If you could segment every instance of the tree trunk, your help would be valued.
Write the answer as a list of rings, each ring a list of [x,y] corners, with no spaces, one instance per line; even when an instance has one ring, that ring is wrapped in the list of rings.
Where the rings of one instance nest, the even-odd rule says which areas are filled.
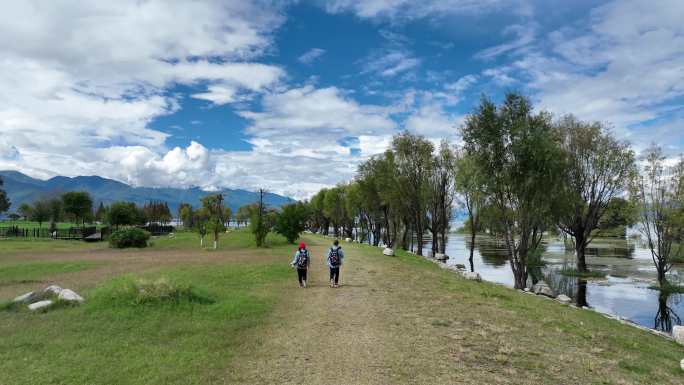
[[[584,237],[583,233],[580,232],[575,238],[575,245],[577,261],[577,272],[584,273],[588,271],[586,263],[585,253],[586,249],[586,240]]]
[[[470,248],[469,261],[471,269],[471,272],[474,272],[474,261],[473,259],[474,255],[475,241],[476,237],[476,233],[474,229],[471,229],[471,239]]]
[[[433,256],[439,252],[440,243],[439,238],[439,234],[437,231],[433,231],[432,234],[432,248]]]
[[[423,246],[423,231],[422,226],[418,225],[416,230],[417,242],[417,249],[416,254],[422,256]]]
[[[200,239],[200,243],[201,247],[204,247],[204,236],[201,236]]]
[[[578,307],[589,306],[587,300],[587,281],[582,279],[578,279],[577,282],[577,296],[576,303]]]

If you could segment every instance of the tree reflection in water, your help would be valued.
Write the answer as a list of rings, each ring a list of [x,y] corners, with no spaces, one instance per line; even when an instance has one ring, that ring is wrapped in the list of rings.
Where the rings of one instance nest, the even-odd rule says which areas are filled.
[[[675,313],[673,309],[668,306],[668,300],[670,296],[666,293],[661,292],[659,296],[659,305],[658,310],[655,317],[654,329],[663,331],[669,333],[671,332],[674,325],[681,325],[681,320],[679,316]],[[676,299],[678,303],[679,297],[677,294]]]

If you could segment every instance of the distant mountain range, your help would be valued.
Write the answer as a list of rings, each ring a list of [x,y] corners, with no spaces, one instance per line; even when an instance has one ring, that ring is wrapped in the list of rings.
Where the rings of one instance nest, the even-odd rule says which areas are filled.
[[[32,203],[38,199],[55,197],[65,192],[72,191],[88,191],[93,199],[95,208],[102,202],[107,205],[117,201],[127,201],[142,205],[147,201],[154,200],[167,202],[173,214],[176,214],[178,205],[183,202],[191,204],[196,207],[200,206],[200,199],[206,195],[219,193],[205,191],[198,188],[181,189],[177,188],[163,188],[133,187],[121,182],[96,176],[86,176],[70,177],[58,176],[45,180],[36,179],[16,171],[0,171],[0,175],[4,182],[4,188],[11,201],[10,212],[14,212],[22,203]],[[241,206],[256,202],[258,198],[257,193],[239,189],[226,189],[219,192],[224,194],[227,204],[234,212]],[[295,201],[290,198],[276,194],[268,193],[265,198],[266,203],[272,207],[278,207]]]

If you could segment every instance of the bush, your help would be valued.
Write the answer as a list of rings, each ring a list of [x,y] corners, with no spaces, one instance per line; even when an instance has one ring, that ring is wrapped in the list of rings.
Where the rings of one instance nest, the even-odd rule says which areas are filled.
[[[136,228],[128,228],[126,229],[118,230],[112,233],[109,238],[109,246],[115,248],[127,248],[134,247],[143,248],[147,246],[147,242],[150,237],[150,233],[146,231]]]
[[[215,302],[208,296],[196,291],[191,285],[174,281],[164,277],[153,280],[140,279],[129,276],[124,276],[114,280],[109,284],[99,289],[93,299],[93,303],[108,307],[115,306],[165,305],[196,304],[210,304]]]

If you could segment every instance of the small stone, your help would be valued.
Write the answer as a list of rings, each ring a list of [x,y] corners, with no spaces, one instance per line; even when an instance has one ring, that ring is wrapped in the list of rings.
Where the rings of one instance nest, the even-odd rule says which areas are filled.
[[[50,286],[49,286],[43,290],[44,293],[50,295],[59,295],[59,293],[64,289],[56,285],[52,285]]]
[[[63,289],[59,294],[58,299],[65,301],[73,302],[77,302],[81,303],[85,300],[79,295],[75,292],[69,289]]]
[[[564,294],[561,294],[556,297],[556,299],[560,302],[565,303],[569,303],[573,300],[571,298]]]
[[[537,284],[533,285],[532,290],[535,294],[539,295],[543,295],[551,298],[555,297],[553,290],[543,281],[539,281]]]
[[[389,256],[393,256],[394,254],[394,253],[393,249],[389,248],[384,248],[383,253],[383,255]]]
[[[34,311],[49,307],[53,304],[53,300],[44,300],[29,305],[28,308],[29,310]]]
[[[468,280],[473,280],[479,282],[481,281],[481,277],[479,273],[475,272],[470,272],[466,271],[461,274]]]
[[[672,335],[675,341],[679,343],[680,345],[684,345],[684,326],[676,325],[672,327]]]
[[[465,270],[465,265],[463,264],[455,264],[455,267],[460,270]]]
[[[16,303],[28,303],[32,301],[35,297],[35,293],[33,292],[29,292],[14,298],[13,302]]]
[[[683,358],[680,362],[680,367],[684,372],[684,360]]]
[[[349,243],[352,242],[352,239],[348,237],[346,239],[345,237],[345,242]]]
[[[436,253],[435,255],[435,259],[439,260],[444,261],[450,258],[449,257],[449,256],[445,254],[441,253]]]

